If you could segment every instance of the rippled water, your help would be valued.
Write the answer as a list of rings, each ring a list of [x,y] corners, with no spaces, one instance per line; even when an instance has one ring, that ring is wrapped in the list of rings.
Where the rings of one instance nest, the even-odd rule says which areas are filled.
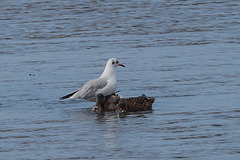
[[[41,0],[15,1],[0,1],[0,47],[0,85],[0,159],[239,159],[240,155],[239,143],[240,139],[240,45],[240,19],[239,12],[240,2],[223,0],[209,1],[192,0],[188,1],[154,1],[93,1],[61,0],[57,1]],[[144,93],[149,96],[157,97],[151,112],[144,112],[124,114],[111,113],[97,114],[90,111],[94,103],[78,100],[59,102],[58,98],[78,88],[88,80],[99,76],[103,70],[106,60],[111,57],[118,57],[121,63],[125,64],[127,68],[117,68],[118,76],[118,87],[123,97],[138,96]]]

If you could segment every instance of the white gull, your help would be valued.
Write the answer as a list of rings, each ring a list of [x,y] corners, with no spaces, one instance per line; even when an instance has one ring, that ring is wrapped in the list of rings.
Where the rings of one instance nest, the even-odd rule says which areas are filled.
[[[90,101],[96,101],[96,96],[101,93],[102,94],[105,96],[113,94],[115,92],[117,85],[117,81],[116,79],[115,68],[118,66],[126,67],[124,65],[119,63],[119,61],[115,58],[110,58],[107,62],[104,70],[102,74],[99,78],[88,81],[83,87],[67,95],[60,98],[60,100],[69,98],[72,99],[80,98],[83,99]]]

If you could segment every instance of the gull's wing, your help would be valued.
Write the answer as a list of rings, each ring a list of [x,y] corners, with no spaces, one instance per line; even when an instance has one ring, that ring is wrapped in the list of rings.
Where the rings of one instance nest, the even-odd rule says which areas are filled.
[[[61,100],[69,98],[77,92],[79,92],[77,91],[79,90],[75,91],[65,96],[59,98],[61,99],[58,100]]]
[[[107,84],[108,83],[107,80],[100,78],[92,80],[91,80],[87,82],[84,86],[76,91],[65,96],[60,98],[61,99],[71,98],[73,99],[77,98],[88,99],[86,100],[91,99],[95,99],[95,94],[97,91],[98,90],[104,88]]]

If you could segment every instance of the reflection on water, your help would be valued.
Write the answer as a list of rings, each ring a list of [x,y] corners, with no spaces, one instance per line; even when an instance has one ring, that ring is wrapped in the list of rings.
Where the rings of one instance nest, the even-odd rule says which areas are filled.
[[[239,50],[239,10],[240,2],[223,0],[215,1],[147,1],[86,1],[66,0],[54,1],[44,0],[16,1],[0,1],[0,43],[1,47],[0,54],[0,82],[1,86],[0,99],[0,158],[5,159],[239,159],[239,121],[240,115],[239,106],[240,82],[239,62],[240,58]],[[152,111],[133,113],[97,113],[91,112],[91,107],[95,104],[81,100],[58,101],[59,97],[78,88],[90,79],[97,78],[104,68],[106,60],[111,57],[118,57],[127,68],[117,69],[118,89],[123,97],[139,96],[143,93],[156,98]]]

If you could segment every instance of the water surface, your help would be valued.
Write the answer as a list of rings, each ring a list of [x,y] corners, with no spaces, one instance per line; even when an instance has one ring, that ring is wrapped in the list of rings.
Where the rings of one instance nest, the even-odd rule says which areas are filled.
[[[223,0],[213,1],[202,1],[198,0],[184,1],[153,1],[76,1],[25,0],[20,1],[0,1],[0,46],[0,82],[1,86],[0,99],[0,158],[5,159],[239,159],[240,155],[239,142],[240,136],[240,107],[240,63],[239,12],[240,2]],[[153,111],[124,114],[112,113],[97,114],[90,111],[94,103],[81,100],[59,102],[60,97],[78,88],[90,79],[97,78],[103,70],[107,59],[116,56],[127,68],[117,68],[118,89],[123,97],[139,96],[144,93],[149,96],[155,96],[156,100],[153,106]]]

